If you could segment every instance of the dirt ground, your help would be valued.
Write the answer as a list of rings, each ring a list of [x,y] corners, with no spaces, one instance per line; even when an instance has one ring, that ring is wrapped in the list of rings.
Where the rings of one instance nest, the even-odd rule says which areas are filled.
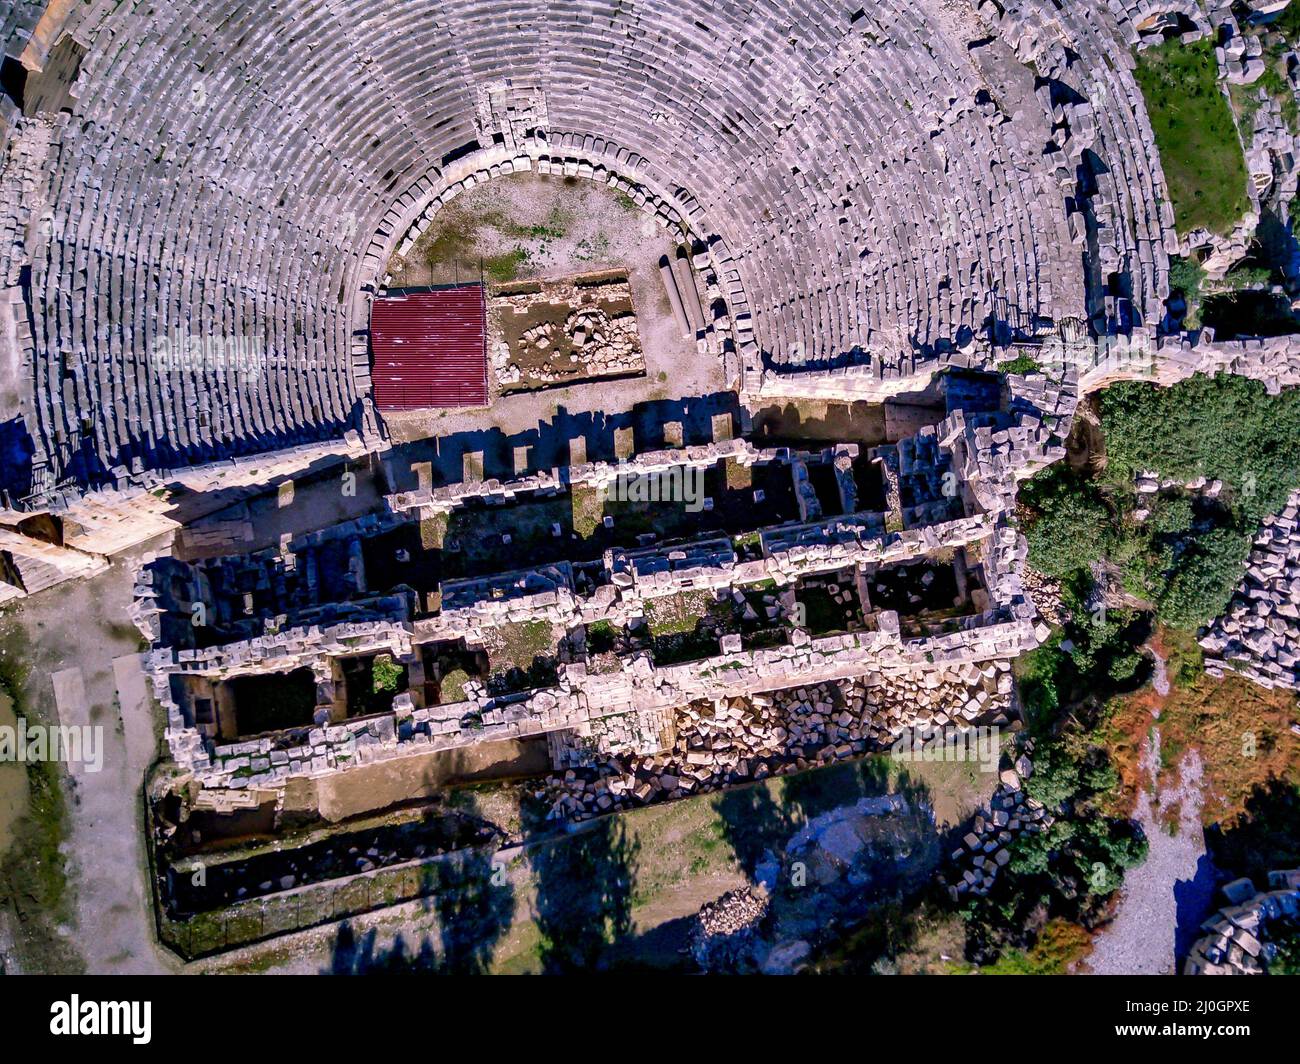
[[[941,828],[954,827],[965,822],[981,806],[990,801],[998,783],[998,773],[984,772],[978,762],[930,762],[918,761],[905,764],[902,769],[910,785],[924,787],[931,801],[936,823]]]
[[[484,279],[497,283],[657,263],[658,257],[673,250],[668,235],[628,198],[590,180],[525,173],[505,176],[463,193],[445,205],[406,257],[394,257],[389,266],[393,286],[439,285]]]
[[[565,281],[526,282],[496,287],[488,303],[488,342],[494,381],[501,393],[577,383],[606,376],[644,375],[636,316],[626,276],[618,271],[587,274]],[[583,346],[578,348],[569,327],[583,328]]]
[[[1219,680],[1203,674],[1193,685],[1175,686],[1163,697],[1149,688],[1120,700],[1113,710],[1103,736],[1119,768],[1127,793],[1133,796],[1146,788],[1146,771],[1141,761],[1143,749],[1157,718],[1161,735],[1158,787],[1174,787],[1179,766],[1188,751],[1196,751],[1203,765],[1203,802],[1200,813],[1204,826],[1228,820],[1244,812],[1248,797],[1275,778],[1300,784],[1300,738],[1290,727],[1300,721],[1300,704],[1295,693],[1283,689],[1265,690],[1234,674]]]
[[[141,795],[144,773],[156,756],[159,726],[138,669],[139,633],[125,619],[140,549],[118,559],[110,570],[91,580],[67,584],[8,608],[0,619],[7,648],[22,647],[27,680],[22,696],[27,711],[36,722],[100,726],[103,745],[103,771],[63,773],[67,817],[64,850],[68,870],[67,896],[72,924],[58,926],[57,933],[90,973],[165,972],[177,966],[156,944],[141,822]],[[23,970],[41,972],[65,961],[24,951],[40,944],[34,936],[12,933]]]
[[[1219,877],[1206,851],[1205,827],[1230,821],[1245,813],[1247,801],[1256,790],[1276,780],[1295,781],[1300,758],[1300,740],[1290,729],[1300,718],[1300,706],[1293,691],[1265,690],[1233,674],[1218,680],[1199,671],[1199,661],[1182,678],[1173,635],[1161,632],[1151,644],[1162,665],[1152,686],[1115,701],[1097,738],[1105,744],[1121,774],[1125,807],[1115,811],[1139,819],[1151,847],[1143,864],[1127,873],[1114,920],[1098,934],[1087,966],[1096,973],[1161,974],[1174,971],[1177,936],[1187,936],[1209,910]]]
[[[896,442],[942,420],[945,415],[944,403],[922,392],[880,403],[856,402],[852,403],[818,400],[792,400],[774,403],[756,409],[753,416],[755,440],[765,446],[777,446],[788,441],[824,440],[828,442],[857,442],[869,446]]]
[[[1143,864],[1126,872],[1114,919],[1095,936],[1087,964],[1094,974],[1159,975],[1174,973],[1180,910],[1199,907],[1188,897],[1189,890],[1198,892],[1200,909],[1206,909],[1216,887],[1212,876],[1201,875],[1205,861],[1205,841],[1200,829],[1201,763],[1196,751],[1186,752],[1178,766],[1176,783],[1160,786],[1156,781],[1160,773],[1160,731],[1156,726],[1143,750],[1143,767],[1148,774],[1149,788],[1140,794],[1136,814],[1150,846]]]
[[[441,751],[366,765],[310,782],[313,793],[304,806],[309,809],[318,808],[323,819],[337,821],[375,811],[400,803],[441,793],[449,783],[530,776],[546,772],[550,764],[545,742],[505,740],[467,748]]]

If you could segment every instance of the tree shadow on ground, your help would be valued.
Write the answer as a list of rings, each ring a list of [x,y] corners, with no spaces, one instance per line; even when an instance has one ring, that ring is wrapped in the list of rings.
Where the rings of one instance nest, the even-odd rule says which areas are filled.
[[[422,932],[414,943],[400,931],[389,945],[381,943],[374,929],[359,936],[349,920],[340,924],[329,969],[321,974],[424,973],[465,975],[488,973],[498,944],[514,920],[515,892],[502,864],[495,863],[492,846],[481,846],[453,852],[420,868],[421,888],[420,909],[430,917],[420,922],[433,925],[432,930]],[[464,816],[477,815],[477,803],[471,800],[459,809]]]
[[[1213,825],[1205,831],[1207,849],[1214,863],[1228,879],[1247,877],[1260,889],[1267,889],[1268,871],[1300,867],[1300,785],[1274,777],[1266,783],[1255,787],[1245,804],[1243,813],[1233,820]]]
[[[778,783],[761,783],[725,792],[714,801],[723,825],[724,840],[730,845],[744,872],[753,879],[765,853],[779,850],[806,823],[834,809],[853,804],[862,798],[884,794],[890,789],[890,768],[879,758],[870,758],[846,764],[838,764],[781,777]],[[924,787],[903,774],[897,778],[895,786],[912,802],[916,799],[930,800]]]
[[[551,974],[587,971],[600,967],[608,948],[626,940],[633,932],[631,912],[640,844],[629,836],[621,818],[608,817],[581,828],[567,838],[539,845],[529,858],[536,883],[537,925],[540,937],[539,955],[543,972]]]
[[[785,776],[778,780],[726,792],[716,799],[725,838],[745,873],[755,882],[764,881],[774,898],[770,926],[803,936],[809,934],[826,939],[816,947],[828,971],[868,969],[878,956],[904,948],[917,933],[912,921],[899,919],[897,914],[908,910],[913,895],[928,878],[941,847],[938,833],[901,866],[897,864],[898,854],[885,835],[867,848],[839,880],[816,888],[794,875],[799,866],[788,854],[791,841],[806,825],[833,811],[892,792],[903,795],[911,810],[908,832],[932,819],[929,785],[879,756]]]

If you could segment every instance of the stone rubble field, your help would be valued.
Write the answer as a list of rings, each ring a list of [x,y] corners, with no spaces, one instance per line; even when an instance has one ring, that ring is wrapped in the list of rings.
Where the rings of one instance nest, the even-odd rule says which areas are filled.
[[[729,786],[818,767],[889,749],[904,731],[915,728],[1006,726],[1014,716],[1011,672],[1006,661],[981,665],[972,664],[942,675],[934,670],[915,677],[883,676],[694,704],[676,710],[670,723],[676,734],[670,749],[653,757],[615,756],[553,776],[537,797],[549,805],[548,818],[579,821],[596,815],[655,802],[711,792]]]

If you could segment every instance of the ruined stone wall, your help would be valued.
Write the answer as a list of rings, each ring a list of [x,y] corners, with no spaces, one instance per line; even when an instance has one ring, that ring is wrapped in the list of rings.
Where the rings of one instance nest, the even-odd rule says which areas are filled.
[[[108,561],[101,556],[72,549],[25,535],[0,525],[0,550],[8,553],[14,564],[19,580],[16,588],[19,593],[10,597],[20,597],[37,593],[66,580],[89,577],[108,568]],[[0,573],[0,582],[4,582],[4,575]]]
[[[1078,363],[1082,392],[1094,392],[1120,380],[1146,380],[1166,387],[1199,373],[1211,376],[1222,373],[1246,377],[1263,383],[1269,393],[1276,394],[1284,388],[1300,386],[1300,334],[1267,338],[1217,341],[1209,328],[1194,336],[1160,337],[1154,340],[1111,338],[1080,353]]]
[[[806,681],[844,679],[870,671],[942,670],[966,662],[1012,658],[1040,643],[1047,634],[1021,584],[1026,542],[1006,521],[1018,470],[1055,455],[1056,414],[1040,417],[1033,402],[1068,392],[1068,384],[1047,386],[1045,378],[1012,387],[1021,406],[994,425],[971,426],[958,415],[943,430],[961,444],[964,471],[993,509],[933,525],[886,532],[878,514],[856,514],[767,530],[762,535],[763,557],[739,564],[729,539],[638,551],[610,551],[605,559],[609,577],[591,596],[577,596],[568,565],[444,584],[441,612],[394,626],[380,620],[333,629],[295,629],[240,643],[194,651],[155,651],[149,664],[160,697],[168,707],[173,757],[211,787],[242,788],[277,785],[293,775],[327,772],[366,761],[490,741],[586,728],[599,719],[626,718],[621,728],[649,743],[657,733],[653,722],[667,709],[700,698],[717,698],[775,689]],[[683,665],[655,667],[643,653],[624,659],[620,673],[588,675],[584,664],[561,665],[559,687],[502,699],[480,694],[453,706],[422,706],[409,694],[398,697],[393,715],[316,729],[310,742],[282,749],[274,736],[216,749],[210,756],[173,696],[167,676],[188,673],[225,677],[257,671],[286,671],[306,663],[323,673],[323,662],[345,644],[350,653],[383,644],[411,660],[411,645],[463,639],[469,647],[484,646],[490,628],[544,620],[560,631],[602,619],[621,625],[645,614],[648,602],[681,592],[730,589],[769,580],[786,587],[806,575],[904,562],[958,547],[977,549],[989,597],[984,612],[962,619],[951,632],[917,639],[902,639],[896,614],[881,613],[877,630],[816,639],[796,627],[789,646],[748,652],[725,636],[717,656]],[[741,440],[695,449],[690,460],[712,464],[720,453],[753,460],[764,454]],[[459,488],[434,501],[433,491],[408,501],[418,505],[454,505],[468,496]],[[644,455],[645,469],[663,469],[682,463],[681,453]],[[596,464],[578,472],[597,484],[615,468]],[[488,484],[482,490],[495,493],[506,486]]]
[[[723,460],[733,460],[743,465],[784,460],[785,451],[757,448],[747,440],[737,438],[694,446],[643,452],[616,463],[606,462],[581,463],[554,470],[544,470],[507,481],[463,481],[439,486],[421,485],[412,491],[398,492],[385,498],[394,513],[420,509],[423,516],[448,512],[469,499],[493,498],[504,499],[527,492],[566,491],[576,488],[606,489],[621,477],[650,476],[669,472],[680,467],[705,469]]]
[[[980,626],[940,636],[901,640],[896,631],[861,632],[818,639],[797,636],[793,645],[769,650],[732,652],[676,666],[653,667],[643,655],[626,660],[622,673],[588,676],[583,665],[561,666],[561,684],[507,698],[480,697],[453,704],[417,708],[401,696],[394,713],[311,729],[302,743],[273,736],[214,746],[210,754],[172,696],[166,673],[155,673],[155,692],[168,710],[167,738],[174,760],[209,788],[241,789],[277,786],[292,777],[318,775],[361,764],[504,739],[515,739],[584,727],[601,718],[652,714],[699,699],[726,698],[797,685],[845,679],[869,673],[910,673],[1016,656],[1038,644],[1044,634],[1027,619],[998,620],[991,614]],[[398,654],[410,652],[411,634],[367,625],[363,633],[340,634],[340,629],[300,653],[288,648],[273,661],[263,661],[259,667],[267,671],[299,666],[332,652],[360,653],[384,647]],[[203,669],[205,675],[230,675],[239,665]]]
[[[1199,642],[1205,651],[1206,670],[1216,677],[1233,670],[1266,687],[1300,688],[1300,490],[1293,492],[1285,508],[1265,521],[1247,561],[1245,577],[1223,615],[1214,621]]]

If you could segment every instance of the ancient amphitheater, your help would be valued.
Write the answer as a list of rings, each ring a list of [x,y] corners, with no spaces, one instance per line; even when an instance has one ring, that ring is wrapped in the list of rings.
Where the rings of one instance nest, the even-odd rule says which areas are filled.
[[[556,770],[616,755],[649,759],[614,786],[556,796],[555,815],[595,813],[876,749],[905,726],[949,718],[925,692],[962,691],[961,722],[1004,725],[1015,712],[1008,663],[1048,633],[1022,583],[1025,543],[1012,518],[1018,482],[1060,458],[1081,394],[1121,377],[1173,382],[1197,371],[1241,373],[1278,388],[1300,384],[1300,346],[1293,338],[1223,341],[1170,324],[1170,258],[1200,245],[1179,233],[1132,56],[1176,25],[1189,40],[1236,25],[1228,5],[1149,0],[877,0],[861,3],[467,0],[199,0],[187,4],[12,0],[0,9],[0,603],[105,569],[116,555],[180,527],[221,542],[228,507],[364,457],[382,472],[382,512],[284,535],[277,547],[149,558],[137,579],[134,619],[152,645],[147,663],[176,765],[202,788],[195,807],[222,813],[282,804],[287,783],[404,756],[543,735]],[[447,476],[398,447],[374,399],[371,309],[393,282],[389,270],[464,192],[520,173],[599,183],[684,249],[683,273],[661,268],[695,358],[714,366],[732,402],[705,433],[666,432],[612,461],[571,440],[560,460],[517,458],[511,476]],[[442,534],[481,513],[604,493],[630,475],[720,475],[737,508],[678,537],[596,523],[544,554],[516,540],[515,565],[472,566]],[[813,721],[788,764],[771,753],[772,731],[740,761],[673,763],[674,710],[759,695],[756,730],[779,690],[844,681],[864,684],[836,716],[813,687],[794,700]],[[935,416],[873,449],[849,442],[770,448],[748,431],[762,404],[829,400],[878,404],[925,392]],[[449,661],[542,623],[559,666],[504,694],[473,678],[451,691]],[[660,602],[701,593],[736,607],[694,659],[657,661],[636,635]],[[266,735],[235,720],[241,679],[305,676],[306,717]],[[1250,202],[1295,189],[1300,153],[1281,123],[1258,124]],[[358,713],[346,694],[356,659],[399,662],[408,687],[380,711]],[[847,630],[808,625],[794,596],[810,589],[848,612]],[[763,612],[791,620],[775,646],[744,627]],[[592,634],[614,626],[621,664],[599,668]],[[1221,49],[1225,77],[1245,77],[1251,56]],[[908,615],[936,579],[953,601]],[[494,411],[457,422],[487,434]],[[1293,656],[1257,674],[1286,681]]]
[[[1077,318],[1105,333],[1151,330],[1162,319],[1173,221],[1127,55],[1146,4],[1060,5],[1033,2],[883,3],[862,6],[599,4],[248,4],[138,5],[21,1],[5,17],[9,69],[27,78],[24,103],[5,98],[4,298],[9,444],[6,483],[9,512],[72,512],[81,547],[112,550],[130,536],[113,504],[172,475],[211,488],[221,466],[270,452],[288,468],[324,454],[376,446],[384,432],[368,401],[367,312],[390,252],[458,190],[519,168],[557,169],[626,188],[659,221],[694,235],[707,276],[710,320],[731,375],[749,395],[815,392],[837,370],[865,393],[944,364],[985,364],[993,344],[1039,339]]]

